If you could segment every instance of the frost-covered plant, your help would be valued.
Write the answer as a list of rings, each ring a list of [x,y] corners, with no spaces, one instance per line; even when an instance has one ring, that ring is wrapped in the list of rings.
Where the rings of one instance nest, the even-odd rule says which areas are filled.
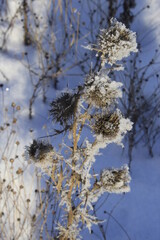
[[[52,145],[45,141],[37,140],[34,139],[32,144],[30,146],[26,147],[27,153],[27,154],[32,162],[36,165],[35,166],[42,169],[42,171],[48,174],[51,174],[53,167],[58,160],[53,148]]]
[[[61,123],[59,124],[63,125],[69,124],[70,121],[73,117],[75,109],[77,104],[78,98],[78,94],[74,94],[70,92],[65,92],[61,94],[56,100],[52,101],[50,105],[51,107],[50,111],[50,115],[52,115],[52,119],[56,122]]]
[[[92,44],[92,45],[87,46],[88,49],[97,51],[101,56],[102,64],[103,65],[108,62],[111,66],[112,65],[118,62],[117,61],[121,60],[125,57],[129,56],[131,52],[137,52],[136,34],[125,27],[125,25],[117,21],[116,19],[112,18],[110,21],[110,27],[107,29],[102,29],[101,32],[98,37],[98,41],[97,45]]]
[[[93,205],[101,195],[107,192],[114,193],[119,193],[128,192],[130,179],[128,167],[125,166],[119,169],[104,169],[99,176],[93,172],[93,166],[100,149],[104,148],[110,143],[114,143],[122,145],[122,140],[124,136],[132,127],[132,123],[129,119],[125,119],[116,105],[118,102],[118,98],[123,97],[120,88],[123,84],[114,81],[107,75],[109,71],[104,69],[104,62],[112,64],[126,56],[132,51],[137,51],[136,46],[135,34],[130,31],[122,24],[112,19],[110,28],[101,32],[104,33],[99,36],[99,47],[97,51],[102,53],[102,62],[103,67],[96,73],[87,76],[83,88],[82,86],[75,90],[75,93],[64,93],[51,103],[50,113],[53,120],[59,123],[61,127],[69,123],[69,128],[65,128],[65,132],[68,137],[62,143],[59,151],[54,150],[49,146],[47,154],[51,152],[50,162],[53,164],[51,170],[47,173],[53,182],[53,188],[57,195],[61,216],[57,222],[56,230],[56,237],[59,239],[81,239],[80,234],[81,228],[86,226],[91,231],[92,224],[98,224],[99,220],[92,214],[93,209]],[[29,152],[31,159],[37,152],[35,164],[39,163],[39,167],[44,171],[45,156],[42,162],[40,157],[41,153],[41,148],[46,151],[46,144],[35,141],[29,148]],[[85,127],[89,127],[90,131],[85,139],[82,138]],[[55,129],[56,134],[61,133],[63,131]],[[58,161],[54,161],[56,155]],[[33,148],[37,146],[38,151]],[[115,69],[112,66],[112,71]]]
[[[32,158],[36,161],[38,160],[36,159],[41,159],[43,155],[44,154],[51,151],[53,149],[52,145],[46,142],[42,141],[38,141],[34,139],[32,144],[28,147],[27,146],[27,150],[31,158]]]
[[[105,191],[113,193],[118,193],[129,192],[130,190],[130,188],[128,184],[129,183],[131,179],[129,173],[129,169],[126,165],[120,169],[107,169],[103,170],[100,177],[100,182],[96,185],[98,185],[99,183],[100,187],[104,188]]]
[[[118,83],[112,80],[105,74],[101,72],[99,74],[99,71],[96,75],[94,74],[88,75],[85,80],[85,84],[84,93],[83,97],[85,97],[86,102],[93,105],[98,108],[100,107],[102,108],[106,108],[107,106],[111,106],[111,104],[114,104],[117,98],[122,97],[122,93],[120,89],[120,88],[122,85],[122,83]]]
[[[104,137],[111,138],[109,137],[114,138],[116,136],[119,130],[119,115],[115,113],[111,114],[107,114],[109,113],[106,114],[102,116],[98,117],[98,119],[96,119],[95,126],[94,124],[93,128],[96,134],[102,134]]]

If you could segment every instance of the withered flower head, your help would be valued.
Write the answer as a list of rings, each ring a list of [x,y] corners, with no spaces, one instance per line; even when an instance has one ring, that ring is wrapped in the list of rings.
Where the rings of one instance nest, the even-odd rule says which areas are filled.
[[[87,49],[91,50],[95,50],[101,56],[102,64],[103,66],[105,63],[109,63],[111,65],[115,64],[118,61],[124,58],[129,56],[131,52],[137,52],[136,34],[128,29],[127,29],[123,23],[117,21],[116,19],[112,18],[110,21],[110,27],[106,29],[102,29],[101,32],[98,37],[98,43],[96,44],[90,45],[86,47]]]
[[[36,140],[34,139],[32,144],[31,145],[27,147],[27,151],[29,155],[29,157],[31,157],[33,159],[38,159],[42,157],[42,155],[47,153],[48,152],[52,151],[53,149],[52,145],[45,141]]]
[[[100,108],[108,107],[114,103],[115,103],[116,99],[123,96],[120,88],[122,85],[123,84],[119,82],[111,81],[111,80],[107,75],[100,72],[101,73],[99,73],[95,75],[94,74],[88,75],[85,81],[84,95],[83,96],[88,103],[96,107],[102,107]]]
[[[116,136],[119,130],[119,125],[120,121],[119,116],[117,113],[114,113],[110,114],[106,114],[102,116],[97,118],[93,127],[94,132],[99,135],[100,134],[101,134],[105,137],[110,138],[112,138]]]
[[[119,193],[126,192],[130,191],[129,183],[131,179],[129,172],[129,169],[127,165],[126,165],[119,169],[106,169],[102,171],[100,178],[100,182],[98,183],[104,190],[108,192]]]
[[[59,124],[61,125],[67,125],[72,119],[74,115],[75,110],[78,102],[79,96],[79,95],[74,93],[74,94],[66,92],[67,93],[62,93],[58,98],[51,102],[50,107],[51,105],[51,108],[49,112],[52,117],[53,121],[61,123]]]
[[[112,65],[113,64],[125,57],[129,56],[130,52],[137,52],[136,34],[131,31],[125,27],[125,25],[112,18],[110,22],[110,28],[101,30],[101,34],[99,36],[98,41],[98,45],[102,54],[102,61],[106,61],[106,56],[107,58],[107,62]]]

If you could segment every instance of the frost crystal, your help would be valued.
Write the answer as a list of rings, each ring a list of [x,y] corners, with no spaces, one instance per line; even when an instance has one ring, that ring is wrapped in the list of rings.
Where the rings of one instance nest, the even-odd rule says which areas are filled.
[[[100,181],[98,184],[100,184],[105,191],[112,193],[118,193],[129,192],[130,190],[130,188],[128,184],[130,183],[131,178],[129,174],[129,170],[127,164],[120,169],[107,169],[103,170],[101,174]]]
[[[97,217],[94,216],[89,214],[87,209],[85,209],[87,208],[83,206],[83,207],[80,208],[80,206],[77,210],[77,212],[75,217],[78,222],[80,217],[82,222],[82,223],[86,223],[86,227],[88,228],[89,232],[91,232],[91,228],[93,224],[97,224],[101,221],[98,221]]]

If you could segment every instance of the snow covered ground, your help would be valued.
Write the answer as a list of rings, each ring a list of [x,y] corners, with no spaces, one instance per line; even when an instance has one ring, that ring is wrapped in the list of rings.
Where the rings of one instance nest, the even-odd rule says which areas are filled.
[[[106,197],[106,201],[97,213],[99,217],[106,220],[105,227],[107,224],[107,240],[123,240],[127,239],[136,240],[160,240],[160,206],[159,202],[160,196],[160,161],[159,156],[160,152],[157,148],[157,153],[153,159],[149,157],[147,151],[143,146],[139,147],[134,150],[131,171],[131,192],[124,195],[107,195],[103,197],[101,201]],[[12,107],[10,107],[12,102],[21,107],[19,112],[17,133],[7,154],[8,160],[15,156],[16,147],[13,143],[18,140],[20,144],[18,151],[20,156],[24,151],[24,147],[30,144],[34,138],[46,135],[47,129],[43,126],[48,124],[50,129],[50,123],[48,117],[48,105],[42,102],[41,96],[42,94],[41,90],[37,93],[37,97],[33,109],[33,119],[28,119],[28,107],[30,99],[32,95],[33,87],[32,80],[24,63],[23,59],[27,57],[23,54],[28,50],[30,61],[33,61],[33,65],[36,64],[37,58],[36,53],[29,47],[24,47],[23,42],[23,37],[21,33],[22,24],[18,22],[13,29],[9,38],[7,45],[7,51],[0,51],[0,84],[3,84],[0,90],[0,125],[6,121],[10,120],[12,115]],[[148,35],[144,40],[146,46],[146,53],[149,54],[150,50],[156,43],[159,44],[159,35],[160,29],[158,28],[160,21],[159,17],[160,11],[160,4],[158,0],[148,1],[150,8],[147,15],[143,14],[136,21],[134,27],[138,32],[143,26],[144,32],[149,31],[156,26],[152,36]],[[102,151],[103,155],[98,157],[95,167],[98,172],[103,168],[108,167],[119,167],[128,162],[126,151],[122,154],[121,148],[113,145]],[[25,200],[30,198],[32,205],[30,209],[30,215],[24,227],[27,231],[18,239],[26,239],[31,230],[30,226],[31,216],[35,210],[36,206],[35,194],[31,194],[37,187],[37,173],[33,171],[34,167],[30,165],[25,173],[24,180],[24,187],[29,196],[24,196]],[[11,165],[4,166],[2,159],[0,165],[0,180],[5,178],[11,181],[13,173],[8,176],[6,169],[10,169]],[[85,231],[83,235],[83,239],[103,239],[101,231],[93,227],[93,234],[89,235]],[[9,136],[9,130],[6,135],[0,132],[0,154],[3,155],[5,143]],[[11,20],[17,8],[16,1],[9,0],[10,16]],[[4,204],[7,199],[2,197],[0,200],[0,212],[3,212]],[[15,170],[25,165],[21,157],[19,162],[15,164]],[[52,96],[56,94],[56,90],[52,89],[49,97],[52,101]],[[9,108],[9,117],[7,117],[3,107]],[[6,240],[11,238],[14,231],[8,233]],[[16,183],[19,187],[22,181],[19,177]],[[42,8],[37,5],[37,13]],[[20,225],[16,228],[20,231],[21,227]],[[108,218],[108,213],[112,215]],[[33,133],[29,130],[34,129]],[[10,214],[10,218],[14,217]],[[143,1],[144,5],[147,2]],[[143,36],[142,32],[139,34]]]

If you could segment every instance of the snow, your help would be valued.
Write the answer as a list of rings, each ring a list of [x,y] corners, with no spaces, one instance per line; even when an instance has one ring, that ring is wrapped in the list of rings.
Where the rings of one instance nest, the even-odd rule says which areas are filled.
[[[13,30],[8,40],[7,51],[0,53],[0,69],[6,76],[9,81],[4,80],[0,71],[1,81],[4,85],[4,91],[0,93],[0,98],[5,100],[0,102],[1,111],[0,114],[0,125],[4,124],[2,115],[7,116],[2,112],[2,108],[7,107],[9,110],[9,116],[13,115],[10,105],[13,102],[21,106],[21,110],[19,114],[18,126],[16,129],[16,135],[11,142],[9,150],[6,155],[7,159],[15,158],[15,151],[20,156],[18,160],[15,164],[15,172],[20,167],[23,169],[27,168],[23,177],[19,176],[15,179],[15,185],[17,189],[23,181],[26,195],[21,194],[22,198],[17,200],[17,205],[21,206],[24,211],[23,215],[26,216],[26,204],[24,203],[28,197],[31,201],[30,215],[27,215],[27,219],[25,227],[25,234],[20,238],[25,240],[31,231],[31,217],[36,211],[37,199],[33,193],[38,186],[39,179],[33,165],[27,165],[22,155],[24,152],[24,147],[32,142],[33,138],[46,134],[45,129],[42,130],[43,125],[48,121],[48,108],[40,101],[40,97],[36,102],[34,108],[34,116],[32,120],[28,120],[28,103],[31,96],[32,89],[31,82],[28,72],[19,57],[26,51],[22,43],[23,36],[20,32],[21,27],[18,23]],[[104,215],[104,210],[110,211],[114,210],[112,214],[114,218],[110,218],[107,230],[107,240],[123,240],[128,239],[126,234],[114,219],[116,219],[124,228],[132,240],[160,240],[160,230],[159,226],[160,220],[160,206],[159,202],[160,196],[160,166],[159,155],[151,159],[146,152],[146,149],[142,146],[134,150],[131,172],[131,181],[130,186],[131,192],[121,195],[110,195],[103,206],[97,214],[101,219],[105,219],[107,224],[108,215]],[[108,145],[106,149],[101,150],[102,155],[96,157],[96,163],[95,168],[98,173],[101,169],[114,167],[119,168],[128,161],[125,149],[123,155],[121,148],[114,145]],[[144,18],[144,22],[147,26],[152,22],[153,26],[159,24],[159,1],[155,0],[151,2],[151,14]],[[4,164],[2,160],[0,163],[0,189],[2,184],[1,182],[5,177],[7,180],[4,186],[4,190],[12,178],[12,171],[10,171],[11,163]],[[121,118],[121,128],[116,142],[121,143],[123,133],[131,129],[132,123],[128,120]],[[13,198],[8,195],[0,201],[0,212],[4,209],[9,207],[13,208],[12,202]],[[6,135],[0,131],[0,152],[1,156],[10,131]],[[121,97],[121,92],[119,88],[122,84],[112,81],[110,88],[116,90],[116,97]],[[10,11],[10,18],[14,15],[17,6],[13,0],[9,1]],[[115,49],[109,63],[114,64],[115,58],[120,60],[124,53],[117,57]],[[98,238],[94,234],[90,235],[84,231],[83,239],[90,239],[95,240]],[[106,147],[103,137],[98,135],[99,144],[98,149]],[[68,232],[71,236],[73,232],[77,232],[78,237],[79,231],[76,224],[71,226],[75,229],[69,229]],[[90,154],[94,162],[94,156],[98,153],[96,146]],[[41,11],[44,16],[41,6],[42,0],[37,6],[37,12]],[[20,145],[17,152],[17,147],[14,143],[18,138]],[[159,40],[159,29],[154,35],[157,41]],[[9,240],[14,231],[6,233]],[[17,222],[16,227],[18,233],[21,229]],[[105,94],[105,89],[100,86],[102,94]],[[59,226],[63,235],[66,230]],[[34,133],[29,132],[30,128],[34,129]],[[122,199],[116,208],[113,207]],[[10,228],[6,224],[6,232]],[[7,199],[9,205],[4,205]],[[46,168],[46,161],[42,167]],[[8,201],[8,196],[10,197],[11,201]],[[14,215],[17,217],[17,210]],[[48,161],[52,157],[49,155]],[[133,50],[135,51],[136,47],[135,45]],[[11,213],[10,220],[13,217]],[[32,57],[36,60],[36,56]],[[51,96],[53,96],[53,90]]]

